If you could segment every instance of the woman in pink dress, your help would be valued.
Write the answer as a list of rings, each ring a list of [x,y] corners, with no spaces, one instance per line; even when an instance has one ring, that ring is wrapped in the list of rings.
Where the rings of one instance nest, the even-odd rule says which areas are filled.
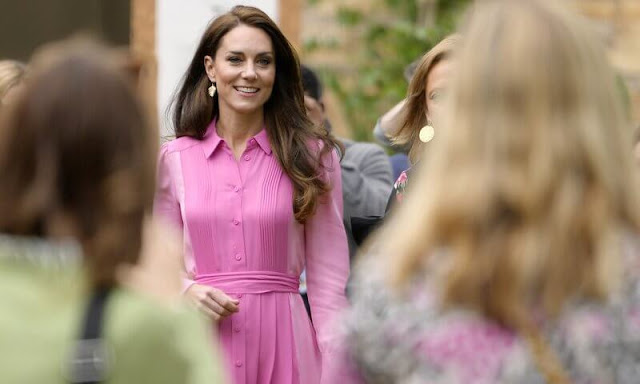
[[[339,160],[335,150],[337,143],[326,131],[318,131],[306,117],[297,54],[269,16],[256,8],[239,6],[214,20],[205,31],[174,101],[173,122],[177,139],[163,145],[160,154],[155,212],[171,221],[183,231],[185,256],[185,294],[205,313],[215,320],[233,383],[319,383],[335,349],[332,340],[331,318],[347,305],[344,291],[349,272],[348,250],[342,219],[342,198]],[[299,275],[305,267],[313,324],[309,320],[298,291]]]

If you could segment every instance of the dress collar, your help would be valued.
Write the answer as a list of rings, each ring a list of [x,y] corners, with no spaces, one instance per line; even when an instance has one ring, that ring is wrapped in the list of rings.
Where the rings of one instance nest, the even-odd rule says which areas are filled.
[[[218,119],[214,119],[207,128],[203,141],[204,150],[207,158],[212,155],[224,140],[218,134],[216,124]],[[263,126],[260,132],[251,138],[247,144],[247,148],[251,147],[253,143],[257,143],[260,148],[268,155],[272,154],[272,150],[266,130],[266,126]]]

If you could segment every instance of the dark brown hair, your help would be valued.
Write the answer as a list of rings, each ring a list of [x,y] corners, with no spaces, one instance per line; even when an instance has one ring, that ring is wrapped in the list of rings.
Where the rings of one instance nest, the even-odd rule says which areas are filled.
[[[81,243],[92,284],[105,287],[114,284],[116,268],[123,263],[135,263],[139,257],[143,217],[153,200],[156,139],[147,125],[140,105],[133,91],[133,81],[124,74],[131,69],[111,52],[94,43],[74,41],[51,46],[37,55],[25,84],[25,89],[7,111],[0,135],[0,231],[16,235],[54,237],[62,226]]]
[[[211,99],[206,91],[210,84],[204,68],[204,56],[209,55],[214,57],[222,38],[231,30],[241,24],[261,29],[268,34],[274,47],[276,72],[274,89],[264,108],[266,127],[272,148],[281,166],[290,178],[294,187],[294,199],[293,204],[295,219],[302,223],[314,213],[318,198],[326,193],[331,188],[323,176],[324,168],[320,159],[340,145],[324,128],[316,127],[308,120],[304,106],[304,97],[301,80],[299,60],[294,49],[273,21],[262,11],[254,7],[236,6],[230,11],[213,20],[203,35],[186,73],[183,78],[181,86],[172,103],[174,128],[177,137],[186,136],[202,139],[210,122],[219,115],[218,95]],[[321,150],[316,150],[315,143],[321,143]]]

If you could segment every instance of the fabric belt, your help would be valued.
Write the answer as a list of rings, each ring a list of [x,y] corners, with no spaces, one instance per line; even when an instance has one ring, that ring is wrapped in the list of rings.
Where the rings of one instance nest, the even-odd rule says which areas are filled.
[[[239,294],[257,294],[271,292],[285,292],[298,293],[299,285],[299,276],[269,271],[244,271],[242,272],[235,272],[208,274],[198,275],[195,280],[196,283],[210,286],[221,290],[226,293]]]

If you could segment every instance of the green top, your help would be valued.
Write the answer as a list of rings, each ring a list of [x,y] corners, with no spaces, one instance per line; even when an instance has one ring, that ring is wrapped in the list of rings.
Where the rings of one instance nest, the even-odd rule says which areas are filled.
[[[89,297],[84,270],[76,247],[71,243],[56,243],[35,239],[19,238],[0,235],[0,383],[46,383],[51,384],[68,383],[68,364],[71,359],[72,343],[79,335]],[[222,383],[220,358],[213,355],[211,336],[203,318],[186,308],[170,308],[123,288],[116,288],[106,303],[103,333],[111,361],[106,383],[172,383]]]

